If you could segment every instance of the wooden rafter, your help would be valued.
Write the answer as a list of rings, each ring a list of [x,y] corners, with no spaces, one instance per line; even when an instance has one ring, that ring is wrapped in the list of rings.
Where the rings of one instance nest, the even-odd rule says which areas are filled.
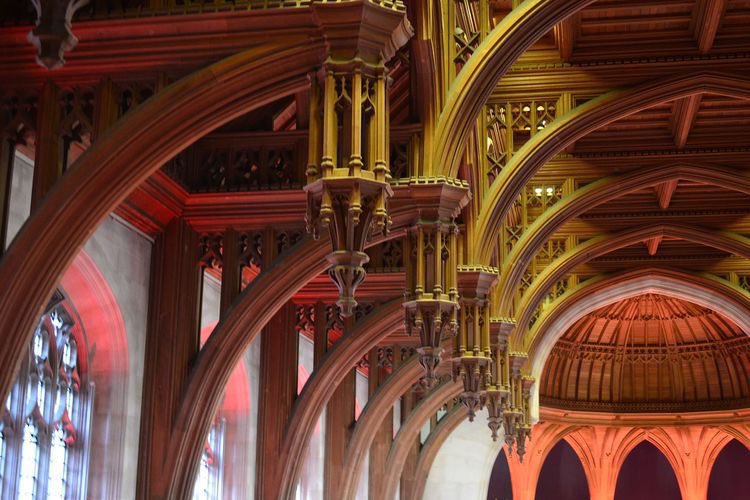
[[[696,5],[693,12],[693,17],[691,23],[693,37],[697,43],[700,52],[704,54],[708,53],[712,48],[724,13],[727,5],[727,0],[696,0]]]
[[[671,202],[672,197],[677,187],[678,183],[678,179],[674,179],[659,184],[654,187],[659,205],[662,210],[666,210],[669,206]]]
[[[573,51],[577,37],[579,22],[579,15],[576,14],[566,19],[554,27],[553,33],[555,42],[561,57],[564,61],[568,61],[572,56]]]
[[[277,113],[273,117],[273,131],[292,130],[295,128],[296,123],[295,119],[297,111],[297,102],[296,99],[291,101]]]
[[[661,236],[656,236],[646,240],[645,243],[649,256],[654,256],[657,254],[659,246],[662,241],[663,237]]]
[[[702,94],[696,94],[680,99],[674,102],[671,122],[672,134],[674,138],[675,144],[678,148],[683,148],[687,143],[688,138],[701,104],[702,98]]]

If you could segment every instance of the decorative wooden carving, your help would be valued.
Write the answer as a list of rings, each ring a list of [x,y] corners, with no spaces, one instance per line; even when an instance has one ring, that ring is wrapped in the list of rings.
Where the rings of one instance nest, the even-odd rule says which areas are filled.
[[[78,40],[71,31],[72,18],[76,11],[86,4],[90,0],[31,0],[37,14],[36,25],[28,35],[28,39],[37,49],[37,62],[48,69],[55,69],[61,67],[65,62],[64,53],[73,49],[76,45]]]
[[[363,251],[365,242],[371,235],[386,232],[390,223],[386,205],[392,193],[387,157],[388,117],[384,65],[412,34],[402,2],[377,2],[358,0],[349,2],[314,3],[313,8],[330,37],[332,58],[324,69],[320,81],[322,92],[317,81],[313,83],[307,177],[308,204],[306,218],[308,230],[316,236],[321,228],[329,228],[333,250],[328,258],[331,265],[329,274],[339,290],[339,306],[344,316],[352,316],[356,304],[355,291],[366,275],[363,265],[370,259]]]
[[[427,389],[437,382],[436,370],[442,360],[443,340],[456,334],[458,330],[458,285],[456,271],[459,262],[458,247],[458,228],[454,221],[469,200],[467,189],[460,181],[437,179],[416,180],[410,187],[420,207],[420,217],[406,240],[405,253],[407,257],[407,279],[404,305],[406,316],[406,333],[419,335],[419,360],[426,372],[422,382]]]
[[[492,360],[492,350],[490,330],[490,295],[491,289],[497,281],[497,269],[480,267],[458,266],[458,290],[460,294],[460,310],[459,331],[454,344],[454,377],[462,380],[464,389],[460,396],[461,402],[467,409],[469,421],[473,421],[477,411],[482,407],[486,396],[485,392],[490,381]]]

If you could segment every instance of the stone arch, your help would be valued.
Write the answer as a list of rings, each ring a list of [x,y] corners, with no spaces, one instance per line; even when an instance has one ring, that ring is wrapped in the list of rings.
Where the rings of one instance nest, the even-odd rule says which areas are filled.
[[[750,331],[750,295],[726,281],[712,275],[687,273],[668,268],[642,268],[605,277],[593,278],[564,294],[545,311],[525,337],[525,329],[519,326],[510,341],[515,349],[529,351],[529,370],[536,379],[540,379],[544,364],[555,343],[577,319],[605,305],[646,293],[656,293],[682,299],[717,311],[746,331]],[[538,387],[532,389],[532,410],[535,419],[538,412]]]
[[[746,473],[750,466],[750,450],[742,443],[736,439],[727,439],[717,451],[708,465],[710,469],[707,488],[707,500],[714,500],[726,498],[738,497],[750,490],[750,477]]]
[[[505,448],[501,448],[492,469],[490,481],[487,496],[487,500],[512,500],[512,479],[508,460]]]
[[[544,164],[577,140],[591,132],[618,119],[660,103],[700,93],[710,93],[743,100],[750,99],[750,79],[739,77],[734,75],[701,72],[667,77],[622,90],[615,90],[588,101],[550,124],[528,141],[511,159],[488,193],[485,204],[476,224],[478,255],[480,262],[489,262],[495,242],[494,236],[501,228],[503,219],[522,189]]]
[[[104,485],[112,492],[118,492],[125,449],[124,430],[126,425],[128,384],[128,340],[125,325],[117,300],[105,278],[89,255],[81,250],[61,279],[60,285],[69,299],[85,331],[86,341],[90,355],[87,368],[90,377],[95,383],[96,396],[94,406],[90,436],[92,444],[88,475],[92,478],[91,484]]]
[[[499,303],[501,314],[509,316],[513,296],[524,273],[541,245],[554,234],[557,229],[571,219],[590,209],[624,195],[667,181],[677,179],[705,183],[750,195],[750,176],[733,168],[716,165],[681,163],[664,165],[658,168],[648,167],[619,176],[607,177],[588,184],[562,200],[535,220],[527,229],[513,248],[500,272],[500,282],[509,284],[502,290]]]
[[[643,473],[655,467],[660,468],[658,475],[663,477],[667,471],[666,466],[671,470],[675,485],[667,484],[650,484],[651,487],[638,492],[639,498],[649,498],[642,496],[647,491],[652,491],[655,486],[661,486],[660,491],[654,492],[657,496],[649,497],[652,499],[663,499],[665,500],[681,498],[681,493],[679,481],[674,465],[670,462],[669,458],[662,448],[647,436],[645,439],[639,440],[634,443],[628,443],[632,445],[623,456],[623,460],[619,468],[614,498],[633,498],[632,493],[625,497],[618,495],[622,490],[621,488],[626,486],[623,473],[630,474],[630,464],[629,459],[632,460],[650,448],[657,452],[659,455],[653,455],[657,462],[650,467],[644,467],[639,476],[642,480]],[[627,481],[628,485],[636,483],[643,484],[638,481]],[[667,463],[658,461],[659,456]]]
[[[343,498],[355,498],[360,477],[359,473],[378,429],[382,424],[383,420],[389,416],[388,410],[407,388],[418,381],[423,372],[417,356],[413,357],[392,373],[371,397],[356,423],[348,445],[344,467],[342,493]]]
[[[400,428],[393,442],[387,459],[383,481],[385,493],[383,499],[393,499],[409,449],[410,445],[422,426],[448,399],[458,396],[463,388],[461,383],[448,381],[432,389],[428,396],[417,405]]]
[[[369,314],[348,334],[337,341],[321,366],[314,371],[296,402],[288,424],[282,451],[283,456],[289,457],[284,465],[280,485],[280,498],[292,498],[309,440],[318,419],[334,391],[351,367],[379,342],[392,333],[403,323],[403,308],[400,300],[394,300],[380,307]],[[379,390],[365,407],[357,422],[349,447],[355,451],[361,460],[369,449],[369,444],[374,436],[373,432],[368,432],[369,441],[358,445],[355,439],[358,429],[371,419],[370,414],[382,416],[377,410],[372,410],[371,404],[377,404]],[[396,384],[399,395],[407,383],[417,378],[421,372],[416,357],[385,381],[385,385]],[[353,460],[347,460],[347,468],[352,474],[344,474],[343,481],[347,484],[354,482],[352,491],[356,491],[356,480],[360,478],[354,475],[359,471]],[[352,452],[348,451],[350,457]]]
[[[590,481],[580,458],[573,447],[564,438],[559,440],[547,453],[541,466],[536,486],[535,498],[551,498],[550,491],[558,491],[559,499],[582,500],[591,496],[588,485]],[[565,477],[577,479],[571,483],[563,483]],[[555,476],[555,472],[559,472],[559,477]],[[574,477],[580,474],[578,478]]]
[[[425,489],[429,473],[437,455],[446,440],[451,434],[467,417],[465,409],[462,405],[455,405],[453,409],[440,420],[437,427],[431,432],[427,440],[423,445],[420,451],[416,469],[416,475],[413,494],[413,500],[421,500],[424,496]]]

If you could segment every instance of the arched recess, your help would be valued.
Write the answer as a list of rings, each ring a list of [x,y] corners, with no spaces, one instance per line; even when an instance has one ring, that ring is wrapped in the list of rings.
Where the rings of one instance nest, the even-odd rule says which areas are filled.
[[[729,498],[741,498],[750,491],[750,474],[746,473],[750,470],[750,451],[744,444],[733,438],[721,450],[713,463],[709,479],[707,500],[721,500]]]
[[[430,393],[416,406],[401,426],[393,442],[387,458],[383,482],[385,494],[383,498],[389,500],[394,499],[409,448],[422,426],[448,399],[458,396],[463,388],[463,384],[453,381],[447,381],[432,389]]]
[[[363,412],[356,423],[347,448],[344,469],[342,473],[343,485],[341,489],[344,498],[355,498],[359,482],[361,478],[360,472],[375,436],[378,428],[382,425],[384,418],[390,418],[388,410],[401,395],[418,380],[424,371],[418,361],[418,356],[414,356],[392,373],[370,398]]]
[[[438,119],[434,144],[431,157],[426,159],[428,165],[440,162],[433,170],[434,174],[456,178],[464,146],[485,102],[500,79],[523,53],[557,24],[595,0],[527,0],[516,7],[490,32],[485,40],[479,45],[450,86],[444,107]]]
[[[656,293],[685,300],[719,312],[746,332],[750,330],[750,295],[743,290],[715,276],[703,273],[689,273],[667,268],[642,268],[602,277],[592,278],[562,295],[545,310],[526,336],[526,328],[518,327],[511,340],[514,350],[529,352],[530,373],[539,381],[546,360],[555,343],[573,323],[581,317],[599,308],[621,300],[647,293]],[[532,387],[532,410],[535,419],[538,413],[538,387]]]
[[[487,496],[487,500],[513,500],[512,481],[510,470],[505,448],[502,448],[498,454],[497,458],[493,466]]]
[[[466,410],[462,405],[455,405],[452,410],[441,419],[436,428],[431,431],[426,442],[423,445],[420,451],[416,468],[416,475],[414,485],[412,500],[419,500],[423,499],[428,476],[438,453],[446,440],[451,434],[467,417]]]
[[[305,89],[309,84],[307,73],[322,62],[325,52],[322,40],[301,37],[289,40],[283,45],[274,44],[253,48],[204,68],[171,85],[125,116],[96,141],[56,184],[33,215],[28,219],[0,262],[0,283],[4,284],[0,298],[0,315],[7,329],[5,347],[0,353],[0,361],[6,368],[0,375],[0,391],[8,393],[26,343],[50,293],[79,250],[100,222],[142,182],[168,160],[201,136],[243,114],[278,98]]]
[[[648,440],[644,440],[630,451],[622,465],[619,472],[614,496],[615,500],[625,500],[636,498],[643,500],[682,500],[680,489],[673,467],[662,452]]]
[[[545,163],[587,134],[619,119],[657,104],[700,93],[709,93],[737,99],[750,100],[750,80],[736,75],[699,72],[666,77],[627,89],[613,91],[586,102],[552,122],[539,133],[534,135],[510,160],[487,194],[486,202],[479,216],[475,228],[478,257],[480,262],[489,262],[496,242],[496,236],[508,211],[524,187]]]
[[[403,324],[403,309],[401,300],[394,300],[383,305],[369,314],[349,333],[337,341],[327,355],[320,367],[313,372],[296,401],[287,427],[281,454],[288,458],[285,463],[280,484],[280,498],[293,498],[294,493],[311,435],[320,416],[337,386],[356,363],[360,359],[380,342]],[[388,378],[385,385],[397,383],[399,387],[399,393],[390,400],[390,405],[403,390],[410,379],[403,377],[404,367],[413,380],[419,377],[420,372],[416,357]],[[362,457],[369,449],[369,444],[374,436],[374,432],[369,436],[370,440],[359,446],[355,445],[356,430],[370,420],[371,406],[377,403],[380,390],[368,402],[355,427],[355,431],[349,446],[357,449]],[[353,478],[344,473],[343,481],[351,482]],[[359,467],[354,468],[348,467],[354,472],[359,471]]]
[[[501,269],[500,282],[508,284],[502,290],[499,303],[501,315],[510,315],[514,295],[525,272],[542,244],[550,238],[562,225],[586,211],[617,198],[663,182],[676,179],[704,183],[750,195],[750,174],[730,167],[706,164],[679,163],[666,165],[658,168],[648,167],[619,176],[607,177],[590,183],[564,198],[550,210],[546,211],[527,228],[515,245]]]
[[[518,325],[528,324],[537,306],[554,283],[562,279],[577,266],[605,254],[640,242],[652,237],[661,236],[684,240],[718,249],[728,253],[750,259],[750,239],[736,233],[724,231],[711,231],[701,227],[672,224],[658,224],[630,229],[613,234],[601,235],[586,241],[564,253],[538,275],[524,295],[518,309]]]
[[[582,500],[590,498],[588,483],[581,461],[575,451],[565,439],[561,439],[548,453],[543,464],[537,481],[535,497],[538,500],[556,499],[563,500]]]
[[[200,447],[210,426],[211,420],[221,401],[221,391],[216,391],[216,387],[224,387],[228,381],[232,368],[268,321],[297,291],[327,268],[325,257],[329,251],[329,243],[322,234],[321,240],[315,241],[308,237],[291,249],[278,257],[247,286],[230,308],[225,318],[221,320],[199,353],[194,363],[190,380],[181,404],[169,445],[169,461],[164,468],[164,474],[155,481],[155,488],[166,498],[180,499],[189,498],[198,462]]]
[[[419,460],[422,464],[417,473],[426,475],[426,481],[418,476],[415,491],[421,493],[414,500],[425,498],[432,500],[449,500],[458,497],[469,500],[487,500],[492,468],[504,443],[502,435],[497,441],[492,441],[489,430],[486,425],[488,414],[486,409],[481,410],[473,422],[467,421],[465,407],[458,406],[443,418],[422,447]],[[514,455],[509,458],[512,476],[515,483],[516,475],[513,468],[517,461]],[[524,468],[529,462],[525,459],[537,453],[532,450],[524,460]],[[545,439],[534,439],[533,444],[544,444]],[[515,499],[523,498],[514,489],[513,494]],[[419,485],[424,480],[424,486]]]
[[[128,346],[125,324],[116,299],[106,280],[90,257],[81,250],[61,279],[60,285],[74,307],[80,324],[84,327],[89,352],[88,369],[90,379],[94,381],[96,394],[90,434],[91,442],[88,476],[90,494],[113,492],[119,492],[120,477],[125,449],[124,434],[123,430],[127,424]]]

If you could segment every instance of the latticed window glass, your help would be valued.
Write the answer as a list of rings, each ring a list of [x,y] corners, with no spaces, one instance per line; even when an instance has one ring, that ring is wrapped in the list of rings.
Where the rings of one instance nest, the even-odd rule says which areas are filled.
[[[46,312],[42,316],[30,343],[28,354],[12,392],[8,397],[0,423],[0,498],[41,499],[71,499],[86,498],[87,435],[89,430],[93,391],[90,383],[84,383],[85,375],[79,372],[79,361],[83,351],[78,347],[85,338],[82,326],[75,324],[67,302],[61,292],[56,292]]]
[[[49,475],[47,499],[64,499],[66,488],[67,464],[68,447],[66,442],[65,432],[59,424],[54,431],[52,437],[49,462]]]
[[[39,466],[40,445],[39,440],[39,429],[30,419],[24,427],[23,439],[21,453],[21,465],[18,490],[18,498],[21,500],[28,500],[36,498],[37,477]]]

